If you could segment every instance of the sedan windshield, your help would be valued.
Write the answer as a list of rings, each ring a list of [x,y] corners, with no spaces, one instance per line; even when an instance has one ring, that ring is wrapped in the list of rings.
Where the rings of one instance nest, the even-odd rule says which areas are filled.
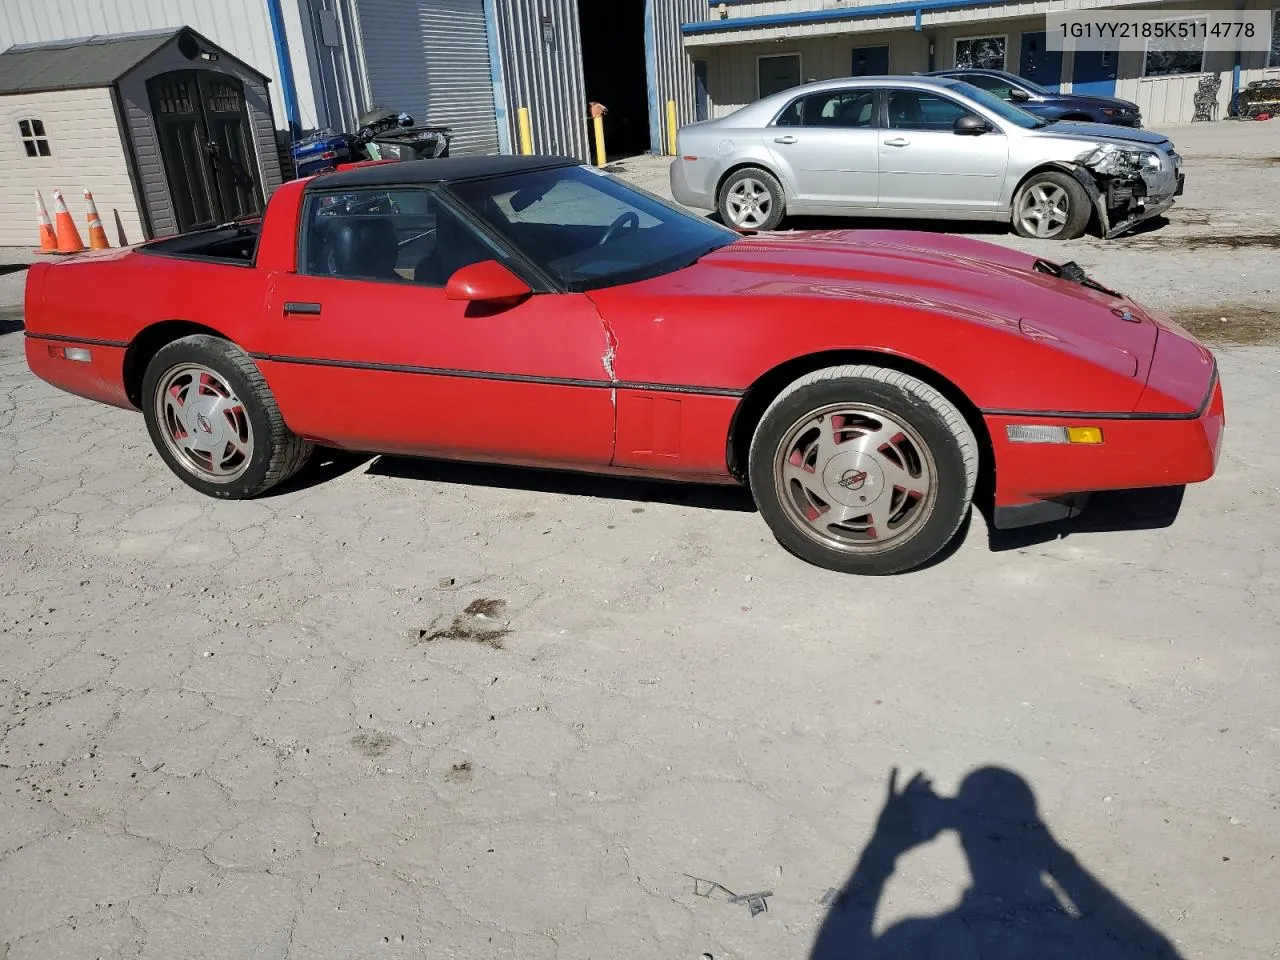
[[[966,82],[959,82],[954,85],[957,92],[984,107],[1004,120],[1026,129],[1038,128],[1047,125],[1045,121],[1031,113],[1001,99],[989,92]]]
[[[736,232],[680,209],[597,170],[583,166],[572,166],[452,184],[451,191],[510,245],[571,291],[582,291],[657,277],[689,265],[708,253],[742,238]]]

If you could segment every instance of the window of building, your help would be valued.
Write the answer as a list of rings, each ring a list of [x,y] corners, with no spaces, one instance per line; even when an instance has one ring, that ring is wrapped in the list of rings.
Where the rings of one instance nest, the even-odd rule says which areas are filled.
[[[21,141],[28,157],[49,157],[51,153],[43,122],[38,119],[21,119],[18,124]]]
[[[761,56],[757,58],[758,85],[758,96],[762,98],[799,85],[801,81],[801,59],[798,53]]]
[[[1198,49],[1171,49],[1168,43],[1159,39],[1148,40],[1144,68],[1144,76],[1151,77],[1199,73],[1203,71],[1204,50],[1203,45]]]
[[[303,261],[306,274],[341,278],[411,283],[440,287],[461,267],[491,259],[503,259],[507,256],[442,204],[432,190],[403,188],[314,195],[308,198],[305,216]]]
[[[892,129],[921,130],[952,130],[956,120],[971,113],[968,109],[947,98],[921,91],[896,90],[889,93],[888,102],[888,126]]]
[[[1273,12],[1273,19],[1271,43],[1270,51],[1268,61],[1268,66],[1274,68],[1280,68],[1280,8],[1276,8]]]
[[[871,90],[838,90],[812,94],[799,98],[791,103],[778,118],[777,125],[786,126],[856,128],[868,128],[874,126],[874,112],[875,92]]]
[[[960,38],[955,41],[955,67],[962,68],[1004,70],[1006,59],[1006,36],[1001,36]]]

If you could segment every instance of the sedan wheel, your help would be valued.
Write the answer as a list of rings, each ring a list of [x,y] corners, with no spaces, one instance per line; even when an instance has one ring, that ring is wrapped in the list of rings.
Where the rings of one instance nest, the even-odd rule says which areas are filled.
[[[729,225],[738,229],[766,231],[776,229],[784,214],[784,200],[781,185],[773,175],[760,168],[746,168],[731,175],[721,188],[718,205],[722,219]]]
[[[1016,193],[1013,204],[1013,227],[1019,235],[1030,238],[1064,240],[1077,238],[1085,233],[1091,216],[1090,201],[1082,185],[1071,175],[1058,171],[1046,171],[1032,176]]]
[[[752,491],[761,513],[780,543],[810,563],[847,573],[888,574],[912,569],[928,561],[951,541],[969,509],[977,479],[978,449],[973,431],[955,405],[925,382],[898,371],[866,365],[852,365],[819,370],[792,383],[767,409],[752,439],[749,470]]]

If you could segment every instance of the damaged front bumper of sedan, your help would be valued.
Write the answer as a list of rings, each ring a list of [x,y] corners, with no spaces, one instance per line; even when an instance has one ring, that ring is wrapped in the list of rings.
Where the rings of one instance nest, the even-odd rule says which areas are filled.
[[[1142,149],[1128,149],[1112,144],[1105,144],[1078,156],[1071,172],[1085,189],[1097,210],[1102,236],[1106,239],[1114,238],[1141,222],[1161,214],[1170,208],[1183,191],[1184,177],[1180,169],[1181,159],[1176,153]]]

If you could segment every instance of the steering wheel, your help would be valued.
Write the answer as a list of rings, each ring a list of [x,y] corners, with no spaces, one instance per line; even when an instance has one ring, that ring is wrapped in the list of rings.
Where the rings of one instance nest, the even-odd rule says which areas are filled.
[[[637,214],[633,211],[627,211],[618,216],[607,229],[597,244],[601,247],[611,240],[638,230],[640,222]]]

